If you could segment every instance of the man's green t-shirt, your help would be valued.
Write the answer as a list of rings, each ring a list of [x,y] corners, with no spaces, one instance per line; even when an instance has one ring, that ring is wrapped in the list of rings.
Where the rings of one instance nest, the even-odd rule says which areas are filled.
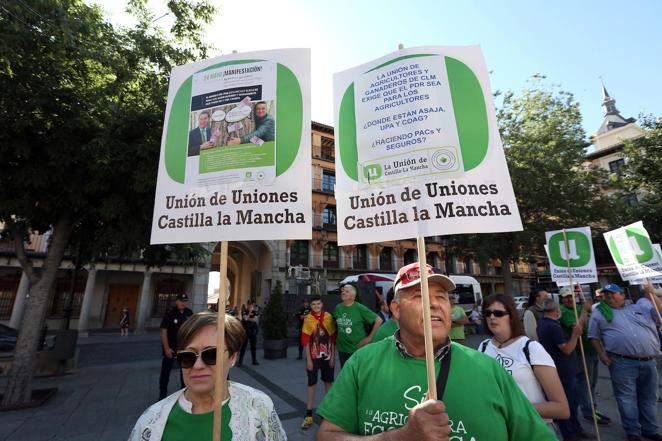
[[[377,342],[394,335],[394,334],[398,328],[398,324],[394,319],[389,319],[380,326],[372,338],[371,343]]]
[[[572,335],[572,329],[576,323],[574,311],[564,305],[560,305],[561,317],[559,318],[559,322],[568,336]],[[597,355],[597,353],[588,339],[588,325],[585,325],[582,335],[582,341],[586,355]],[[579,355],[581,351],[579,344],[576,347],[576,351]],[[582,311],[577,311],[580,316]],[[590,319],[590,312],[587,317]]]
[[[346,306],[342,303],[337,305],[333,314],[337,324],[337,350],[340,352],[352,353],[356,351],[358,343],[367,336],[365,329],[365,325],[371,325],[375,320],[378,315],[367,308],[367,307],[355,301],[350,307]]]
[[[404,358],[397,349],[392,337],[361,348],[347,362],[317,411],[320,416],[350,433],[365,436],[379,433],[406,425],[410,409],[424,401],[427,389],[425,359]],[[452,343],[451,367],[443,400],[450,420],[452,440],[479,441],[535,441],[557,440],[554,435],[519,388],[511,376],[492,358],[457,343]],[[439,371],[439,362],[435,361],[437,375]]]
[[[213,428],[213,412],[201,414],[190,414],[182,409],[179,403],[175,403],[168,417],[162,438],[163,441],[211,440]],[[229,423],[232,416],[228,401],[222,406],[221,421],[221,439],[224,441],[232,440],[232,432],[229,426]]]
[[[465,328],[463,324],[459,326],[451,327],[449,332],[449,336],[451,339],[464,340],[465,338]],[[466,316],[465,310],[460,306],[454,306],[451,311],[451,316],[452,320],[459,320],[462,316]]]

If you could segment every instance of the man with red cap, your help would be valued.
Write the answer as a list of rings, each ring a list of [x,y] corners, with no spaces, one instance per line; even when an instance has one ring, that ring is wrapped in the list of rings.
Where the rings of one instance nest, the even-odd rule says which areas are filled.
[[[318,441],[357,440],[367,437],[371,440],[434,440],[461,439],[526,441],[533,440],[555,440],[554,435],[508,373],[493,359],[474,350],[450,341],[448,336],[452,321],[449,294],[455,287],[453,281],[436,268],[427,265],[436,384],[439,401],[428,400],[422,301],[419,264],[415,263],[401,268],[394,283],[394,298],[391,307],[394,317],[399,323],[399,329],[393,336],[358,349],[346,363],[335,383],[319,407],[318,414],[324,419],[316,436]]]

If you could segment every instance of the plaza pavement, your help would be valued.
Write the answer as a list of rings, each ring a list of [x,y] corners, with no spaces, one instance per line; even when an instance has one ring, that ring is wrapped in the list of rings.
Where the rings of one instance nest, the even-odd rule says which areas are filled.
[[[158,333],[152,332],[145,335],[125,338],[109,334],[86,337],[79,340],[78,368],[75,373],[66,376],[34,379],[34,388],[57,387],[60,391],[46,404],[39,408],[0,413],[0,441],[40,441],[45,440],[92,441],[119,441],[126,440],[139,415],[158,398],[158,380],[160,368],[160,354]],[[248,352],[242,368],[234,367],[230,372],[231,379],[257,388],[267,393],[272,399],[290,440],[314,440],[318,422],[306,432],[299,428],[305,409],[306,377],[304,360],[296,360],[297,348],[291,344],[286,360],[263,360],[261,348],[258,352],[259,366],[251,366]],[[601,366],[597,401],[602,412],[613,418],[612,426],[600,428],[601,439],[605,441],[624,440],[625,436],[620,424],[607,369]],[[169,391],[174,393],[179,383],[179,372],[173,369]],[[484,336],[470,336],[467,343],[475,348]],[[662,403],[658,407],[658,421],[662,423]],[[317,403],[321,399],[322,387],[320,382],[317,393]],[[584,428],[593,431],[592,423],[583,422]],[[0,390],[4,389],[6,381],[3,377],[0,381]]]

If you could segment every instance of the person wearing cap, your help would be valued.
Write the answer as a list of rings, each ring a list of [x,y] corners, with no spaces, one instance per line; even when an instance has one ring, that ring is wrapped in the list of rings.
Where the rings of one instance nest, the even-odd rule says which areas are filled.
[[[538,322],[537,333],[540,343],[552,358],[554,362],[570,408],[570,419],[556,420],[563,437],[564,441],[576,440],[581,438],[588,439],[596,437],[592,433],[584,431],[578,418],[577,411],[578,404],[577,399],[577,376],[579,372],[579,362],[575,350],[586,319],[585,313],[577,324],[572,327],[572,332],[568,338],[559,321],[561,313],[559,304],[550,298],[542,302],[543,318]]]
[[[318,413],[323,419],[317,435],[317,441],[356,440],[366,438],[372,440],[437,440],[458,439],[529,441],[534,440],[554,440],[555,436],[548,428],[509,374],[493,359],[470,348],[451,342],[448,336],[451,326],[451,306],[448,292],[456,287],[451,279],[443,275],[439,269],[427,266],[435,371],[438,376],[437,383],[430,386],[437,388],[439,401],[426,399],[427,383],[422,302],[419,264],[415,263],[401,268],[394,283],[394,298],[390,308],[401,326],[393,336],[359,349],[348,361],[318,409]]]
[[[598,424],[605,425],[609,424],[611,419],[597,410],[597,405],[595,391],[596,391],[598,376],[598,362],[597,353],[588,339],[588,322],[590,318],[593,304],[590,297],[586,297],[581,308],[577,313],[584,325],[581,340],[583,344],[587,373],[584,370],[584,364],[580,361],[576,382],[577,400],[579,408],[583,418],[588,421],[593,421],[591,402],[588,393],[590,384],[591,397],[596,408],[595,413]],[[581,290],[575,290],[575,298],[570,287],[562,287],[559,292],[561,315],[559,321],[564,330],[569,337],[572,334],[572,330],[576,322],[575,312],[576,306],[575,299],[577,295],[581,295]],[[577,356],[581,356],[579,344],[576,349]],[[585,381],[588,374],[589,386]]]
[[[590,320],[588,336],[597,352],[601,362],[609,367],[613,390],[624,430],[629,441],[637,441],[643,438],[662,441],[656,416],[658,393],[658,374],[656,366],[656,358],[660,353],[660,344],[656,325],[658,321],[657,312],[648,297],[654,290],[652,284],[648,283],[644,287],[644,294],[635,304],[626,304],[624,292],[621,287],[615,284],[609,284],[602,289],[604,300],[597,305]],[[662,302],[656,295],[652,297],[662,311]]]
[[[349,284],[342,287],[341,292],[342,303],[338,304],[335,309],[333,315],[336,321],[338,333],[337,334],[337,348],[341,369],[356,350],[370,343],[377,330],[383,321],[375,313],[365,306],[359,303],[355,302],[356,294],[356,288]],[[372,326],[370,333],[366,335],[365,326]]]
[[[167,396],[170,373],[174,364],[177,345],[177,334],[182,324],[194,313],[187,306],[189,298],[186,293],[181,293],[176,296],[175,306],[164,316],[160,325],[160,336],[162,347],[162,359],[160,376],[159,381],[159,401]],[[184,382],[180,370],[180,382],[182,387],[184,387]]]

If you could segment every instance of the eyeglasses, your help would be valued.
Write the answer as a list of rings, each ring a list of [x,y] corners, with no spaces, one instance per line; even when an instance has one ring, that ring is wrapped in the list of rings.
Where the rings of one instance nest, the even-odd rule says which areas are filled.
[[[192,368],[195,364],[199,356],[205,365],[212,366],[216,365],[216,357],[217,351],[215,347],[205,349],[199,353],[192,351],[182,351],[178,352],[176,356],[177,360],[181,367],[187,369]]]
[[[402,284],[406,285],[410,283],[420,279],[421,275],[420,271],[420,267],[413,267],[402,274],[394,283],[394,287],[398,287],[398,284]],[[427,275],[442,274],[443,276],[443,271],[440,269],[427,264]]]
[[[482,314],[485,318],[488,318],[493,315],[498,318],[500,318],[509,315],[509,311],[497,310],[484,310]]]

